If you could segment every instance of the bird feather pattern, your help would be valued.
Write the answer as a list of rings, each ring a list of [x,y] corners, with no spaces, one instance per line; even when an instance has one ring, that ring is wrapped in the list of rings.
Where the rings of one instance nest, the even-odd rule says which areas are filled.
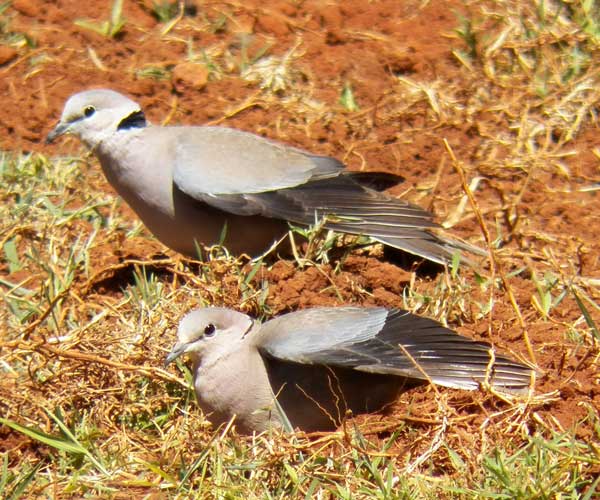
[[[288,361],[350,368],[364,372],[395,375],[431,381],[443,386],[475,390],[482,382],[487,382],[497,389],[516,392],[525,391],[531,383],[531,369],[502,355],[494,353],[490,345],[461,336],[431,319],[419,317],[398,309],[389,311],[382,308],[318,308],[318,315],[310,310],[285,315],[285,328],[280,325],[277,318],[262,325],[256,345],[263,354]]]

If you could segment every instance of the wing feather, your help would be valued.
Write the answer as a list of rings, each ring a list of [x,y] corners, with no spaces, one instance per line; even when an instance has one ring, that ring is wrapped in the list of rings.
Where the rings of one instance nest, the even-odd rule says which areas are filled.
[[[307,225],[326,219],[325,227],[334,231],[367,236],[377,241],[442,264],[450,263],[454,254],[458,249],[480,254],[479,249],[440,238],[429,230],[440,226],[433,222],[431,214],[419,207],[364,186],[357,182],[362,176],[344,170],[343,164],[334,158],[318,156],[242,131],[220,127],[169,127],[169,133],[174,134],[175,162],[173,177],[175,185],[188,196],[224,211],[238,215],[261,215]],[[372,174],[364,177],[367,182],[381,178],[388,181],[385,177]]]
[[[429,379],[440,385],[465,389],[476,389],[485,380],[498,390],[523,391],[529,387],[532,373],[530,368],[505,356],[494,353],[488,344],[474,341],[455,332],[430,319],[419,317],[405,311],[380,308],[365,308],[343,307],[339,308],[317,308],[285,315],[265,323],[254,340],[257,347],[264,355],[293,362],[344,367],[366,372],[395,375],[424,380]]]
[[[173,137],[175,158],[173,176],[174,183],[183,192],[196,199],[201,199],[207,195],[235,195],[266,192],[301,185],[313,179],[320,179],[336,176],[344,169],[344,164],[333,158],[314,155],[304,151],[278,143],[251,133],[224,127],[170,127],[164,129]]]
[[[450,262],[455,251],[466,250],[473,253],[482,253],[479,249],[441,238],[429,231],[439,227],[432,219],[432,215],[421,208],[406,202],[361,186],[344,174],[337,177],[311,182],[292,188],[256,194],[244,197],[249,201],[254,203],[254,210],[266,216],[280,218],[296,223],[311,225],[321,219],[326,219],[325,228],[340,232],[368,236],[377,241],[442,264]]]

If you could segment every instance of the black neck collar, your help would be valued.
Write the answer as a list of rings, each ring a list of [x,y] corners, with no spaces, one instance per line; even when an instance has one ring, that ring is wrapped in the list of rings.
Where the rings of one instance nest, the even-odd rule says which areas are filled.
[[[132,113],[121,121],[118,126],[116,130],[124,130],[134,128],[144,128],[147,124],[144,113],[140,110]]]

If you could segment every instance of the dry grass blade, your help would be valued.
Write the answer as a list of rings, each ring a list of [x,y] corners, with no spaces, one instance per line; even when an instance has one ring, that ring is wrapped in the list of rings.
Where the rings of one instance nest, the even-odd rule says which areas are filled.
[[[67,0],[59,5],[19,1],[0,4],[0,82],[5,98],[0,113],[3,152],[0,156],[0,290],[0,381],[1,435],[0,488],[3,497],[194,498],[548,498],[593,498],[598,495],[600,424],[597,413],[600,307],[598,218],[600,199],[592,188],[598,184],[597,105],[600,99],[600,19],[594,1],[521,2],[517,0],[401,3],[394,0],[262,3],[257,0],[107,2],[104,7]],[[41,143],[68,95],[89,87],[115,87],[139,100],[154,124],[213,124],[234,126],[347,162],[351,169],[399,174],[406,180],[388,192],[428,209],[459,238],[489,250],[489,273],[477,273],[454,264],[445,272],[394,253],[312,229],[291,228],[292,257],[279,245],[260,258],[234,257],[218,246],[204,250],[198,261],[179,258],[157,243],[111,190],[97,164],[69,138],[50,149]],[[207,303],[236,308],[261,319],[299,308],[348,304],[400,307],[434,318],[472,338],[495,343],[496,351],[535,362],[539,372],[526,399],[505,398],[486,390],[469,392],[424,386],[406,391],[384,412],[347,418],[337,433],[307,435],[271,432],[249,437],[237,436],[234,422],[213,430],[195,405],[189,369],[183,363],[164,371],[164,358],[182,313]],[[83,29],[72,24],[78,17],[97,20]]]

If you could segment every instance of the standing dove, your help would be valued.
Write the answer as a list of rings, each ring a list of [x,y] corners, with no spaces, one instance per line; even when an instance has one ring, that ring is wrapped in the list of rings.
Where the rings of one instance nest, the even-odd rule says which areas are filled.
[[[400,390],[427,381],[451,388],[477,389],[483,382],[502,392],[525,392],[532,382],[532,370],[499,354],[491,355],[493,349],[489,345],[463,337],[432,320],[396,309],[349,307],[308,309],[283,315],[262,324],[241,313],[228,309],[215,307],[195,310],[181,320],[178,330],[178,340],[166,359],[167,365],[186,352],[192,357],[194,385],[200,407],[214,425],[226,424],[232,417],[241,433],[262,432],[270,427],[297,428],[308,432],[336,429],[349,409],[356,414],[380,409],[394,400]]]
[[[461,243],[442,239],[429,231],[438,227],[432,220],[432,215],[421,208],[372,189],[362,182],[365,176],[344,170],[344,164],[333,158],[320,156],[246,132],[224,127],[200,126],[155,126],[148,123],[139,105],[128,98],[112,90],[88,90],[73,95],[67,100],[60,121],[47,138],[48,143],[66,132],[79,137],[99,159],[107,179],[158,239],[173,250],[192,256],[197,255],[197,244],[210,245],[220,242],[225,233],[224,245],[233,253],[261,254],[287,232],[287,221],[306,226],[325,218],[324,227],[338,232],[368,236],[377,241],[438,263],[447,264],[458,249],[477,250]],[[377,179],[377,173],[367,178]]]

